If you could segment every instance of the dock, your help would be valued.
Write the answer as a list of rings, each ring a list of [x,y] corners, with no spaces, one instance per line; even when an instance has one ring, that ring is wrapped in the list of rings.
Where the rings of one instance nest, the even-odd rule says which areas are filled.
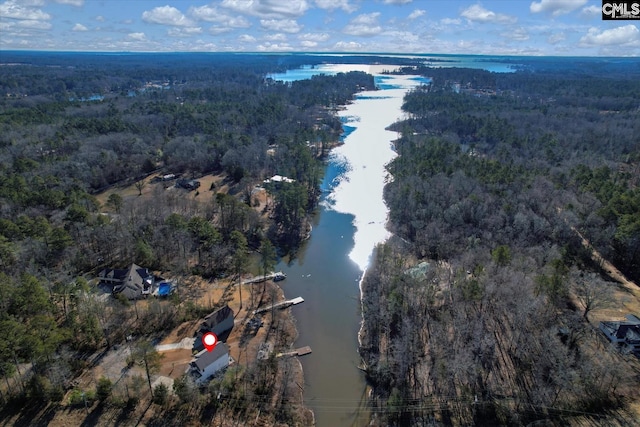
[[[272,272],[266,275],[262,276],[257,276],[247,280],[242,281],[242,285],[260,283],[269,280],[280,281],[286,279],[286,274],[281,271],[279,272]]]
[[[281,353],[279,353],[275,356],[278,358],[282,357],[303,356],[312,353],[310,346],[305,346],[300,348],[299,348],[289,352]]]
[[[263,313],[269,311],[273,309],[281,309],[304,302],[304,299],[301,297],[296,297],[296,298],[289,300],[279,302],[266,307],[261,308],[253,311],[253,315]]]

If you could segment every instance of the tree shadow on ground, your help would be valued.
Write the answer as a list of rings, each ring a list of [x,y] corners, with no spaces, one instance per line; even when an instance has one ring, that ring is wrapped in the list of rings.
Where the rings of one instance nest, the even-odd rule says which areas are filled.
[[[99,403],[95,408],[94,407],[81,424],[81,427],[86,427],[98,425],[99,421],[103,414],[105,409],[105,405],[103,403]]]
[[[140,403],[139,399],[130,398],[127,403],[125,407],[121,410],[117,418],[114,423],[114,426],[117,427],[122,425],[126,425],[130,424],[131,419],[132,419],[137,407]],[[143,412],[142,417],[143,417],[150,405],[149,404]]]
[[[0,420],[7,420],[1,425],[25,426],[47,426],[55,414],[56,410],[54,407],[47,408],[47,404],[33,401],[19,399],[17,400],[11,400],[0,413]],[[11,418],[17,415],[17,417],[13,422]]]

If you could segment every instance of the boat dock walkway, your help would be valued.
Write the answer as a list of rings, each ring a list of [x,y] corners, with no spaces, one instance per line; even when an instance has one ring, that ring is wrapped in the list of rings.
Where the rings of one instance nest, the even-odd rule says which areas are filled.
[[[304,300],[301,296],[293,299],[279,302],[266,307],[261,308],[253,311],[253,315],[266,312],[273,309],[281,309],[304,302]]]
[[[272,272],[266,275],[262,276],[257,276],[247,280],[242,281],[242,284],[251,284],[260,283],[264,281],[269,280],[280,281],[285,279],[286,278],[286,274],[281,271],[279,272]]]
[[[277,358],[284,357],[299,356],[303,356],[311,353],[312,351],[310,347],[311,346],[305,346],[294,350],[289,352],[282,353],[278,353],[276,356]]]

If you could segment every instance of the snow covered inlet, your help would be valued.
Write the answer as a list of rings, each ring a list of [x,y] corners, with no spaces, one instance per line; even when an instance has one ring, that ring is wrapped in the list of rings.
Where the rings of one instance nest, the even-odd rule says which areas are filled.
[[[345,164],[346,171],[328,198],[328,207],[339,212],[353,215],[356,229],[354,237],[355,245],[349,256],[364,271],[367,267],[373,250],[377,244],[385,241],[389,236],[386,226],[388,210],[383,198],[383,188],[388,179],[392,179],[384,167],[396,156],[391,142],[399,137],[396,133],[384,129],[401,118],[403,97],[407,91],[425,81],[417,76],[406,76],[376,75],[376,83],[381,90],[361,92],[357,95],[356,100],[340,113],[347,125],[356,129],[346,137],[343,145],[333,150],[331,161]]]

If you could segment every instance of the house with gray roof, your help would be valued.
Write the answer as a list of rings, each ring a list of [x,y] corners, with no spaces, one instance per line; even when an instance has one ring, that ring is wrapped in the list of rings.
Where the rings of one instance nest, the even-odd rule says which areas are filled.
[[[229,366],[230,360],[228,347],[225,343],[219,342],[212,351],[204,350],[200,351],[190,363],[188,371],[193,378],[195,383],[199,385],[203,384],[211,380],[212,377]]]
[[[213,332],[218,337],[219,341],[224,342],[226,340],[234,326],[234,312],[227,304],[225,306],[207,315],[196,333],[196,337],[193,348],[196,351],[200,351],[205,348],[202,342],[202,336],[208,332]]]
[[[619,347],[622,352],[627,353],[633,353],[640,356],[640,318],[634,315],[627,315],[625,321],[606,321],[600,322],[599,328],[605,335],[608,340],[613,344]]]
[[[142,298],[152,293],[153,287],[155,283],[155,276],[146,268],[141,267],[133,263],[126,269],[104,269],[98,273],[98,278],[100,283],[109,287],[114,295],[121,294],[130,300]]]

